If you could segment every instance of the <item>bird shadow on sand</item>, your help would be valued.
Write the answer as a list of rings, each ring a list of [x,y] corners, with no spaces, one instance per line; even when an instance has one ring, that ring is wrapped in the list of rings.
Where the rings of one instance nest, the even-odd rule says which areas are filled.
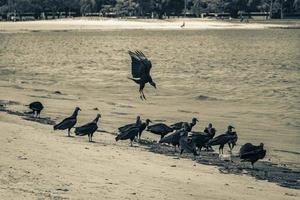
[[[226,174],[244,175],[248,175],[254,177],[259,180],[264,180],[275,183],[283,187],[295,189],[300,189],[300,171],[280,166],[271,162],[265,161],[259,161],[255,163],[255,167],[256,168],[252,169],[251,164],[247,163],[241,162],[237,155],[229,155],[229,159],[224,160],[220,159],[218,154],[214,152],[201,151],[199,156],[195,157],[190,154],[182,154],[181,158],[194,160],[198,163],[206,165],[217,166],[220,172]],[[151,141],[142,139],[139,143],[151,152],[165,155],[175,157],[179,155],[179,152],[174,153],[174,147],[166,145],[162,145]]]
[[[189,154],[183,154],[180,158],[189,159],[193,160],[198,163],[206,165],[217,166],[220,172],[227,174],[244,175],[248,175],[254,177],[259,180],[264,180],[275,183],[283,187],[295,189],[300,189],[300,171],[280,166],[274,163],[266,161],[258,161],[255,165],[254,169],[251,168],[249,163],[245,163],[241,162],[238,156],[230,155],[228,159],[224,160],[220,159],[218,154],[214,152],[208,152],[202,151],[198,157],[195,157]],[[174,147],[168,146],[169,145],[160,144],[155,141],[145,140],[147,139],[140,139],[139,142],[139,146],[149,151],[154,153],[161,154],[172,157],[175,159],[179,158],[179,152],[174,153]],[[17,104],[17,102],[13,102],[5,101],[0,100],[0,112],[6,112],[4,113],[20,116],[25,120],[37,122],[42,124],[53,125],[55,124],[55,121],[48,117],[40,118],[35,118],[28,112],[24,112],[12,111],[7,108],[7,104]],[[102,130],[98,130],[97,132],[107,133],[108,134],[115,135],[115,133]],[[100,142],[90,142],[98,145],[104,145]],[[134,145],[135,149],[139,147]]]
[[[8,101],[8,103],[0,104],[0,112],[4,112],[8,114],[14,115],[22,117],[22,119],[29,121],[37,122],[43,124],[52,125],[56,124],[54,123],[56,122],[49,117],[41,117],[37,118],[33,116],[32,112],[22,112],[9,110],[7,107],[7,105],[12,105],[12,103],[9,103]],[[16,104],[16,102],[13,102],[13,104]],[[1,103],[1,100],[0,102]]]

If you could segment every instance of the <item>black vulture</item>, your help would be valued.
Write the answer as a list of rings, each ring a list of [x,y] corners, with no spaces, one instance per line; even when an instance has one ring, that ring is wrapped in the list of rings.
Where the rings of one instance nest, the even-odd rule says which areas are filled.
[[[222,150],[222,155],[223,153],[223,149],[225,144],[228,144],[230,148],[230,152],[232,150],[237,141],[238,137],[236,132],[233,132],[231,131],[233,127],[229,126],[228,129],[228,131],[224,134],[222,134],[212,139],[208,142],[208,145],[212,146],[219,145],[219,154],[220,154]],[[232,145],[232,146],[230,145],[231,143]]]
[[[188,127],[187,125],[183,125],[183,128],[179,130],[177,130],[173,133],[169,135],[168,135],[160,140],[159,143],[165,143],[170,144],[174,146],[174,150],[176,153],[176,146],[180,147],[179,146],[180,144],[179,142],[181,137],[186,136],[188,136],[188,130],[187,132]]]
[[[207,135],[210,139],[214,139],[212,138],[214,137],[216,133],[216,129],[214,128],[213,127],[212,123],[210,123],[207,125],[209,126],[204,129],[204,134]],[[208,151],[209,149],[212,150],[212,147],[207,145],[206,143],[206,150]]]
[[[203,147],[209,148],[207,146],[207,144],[212,138],[211,136],[205,133],[197,132],[191,132],[193,133],[189,136],[193,142],[199,150],[200,152]]]
[[[68,135],[70,138],[70,132],[71,128],[73,128],[77,122],[77,117],[78,113],[81,109],[78,107],[76,107],[74,112],[73,113],[70,117],[66,118],[61,122],[55,125],[54,126],[54,130],[64,130],[68,129]]]
[[[83,136],[88,135],[89,139],[89,142],[92,142],[92,138],[95,131],[96,132],[98,128],[98,124],[97,126],[98,121],[101,116],[100,114],[97,114],[96,118],[93,121],[82,126],[78,127],[75,128],[75,134],[78,136]]]
[[[197,154],[196,147],[194,142],[191,137],[185,136],[180,136],[179,142],[180,150],[180,156],[185,150],[188,153],[193,153],[194,156],[196,156],[200,154]]]
[[[142,123],[138,126],[139,128],[138,138],[140,139],[143,131],[147,128],[145,127],[148,127],[149,123],[152,122],[150,119],[146,119],[146,121]]]
[[[140,51],[136,51],[134,52],[130,51],[128,52],[132,60],[131,67],[132,78],[128,78],[134,81],[135,83],[139,84],[140,88],[139,87],[140,96],[141,100],[146,99],[143,90],[144,88],[146,83],[152,84],[151,85],[155,88],[156,88],[156,84],[155,83],[152,79],[150,72],[152,65],[150,60],[148,60],[146,56]]]
[[[34,114],[35,117],[39,117],[40,116],[40,112],[42,111],[44,107],[42,103],[38,101],[34,102],[33,102],[29,104],[29,108],[31,109],[33,114]]]
[[[233,136],[233,138],[229,143],[228,141],[228,145],[230,149],[230,152],[234,147],[235,146],[238,139],[238,137],[235,131],[231,130],[236,128],[232,127],[234,126],[229,125],[228,127],[228,131],[227,129],[226,134]]]
[[[262,142],[260,145],[256,146],[250,143],[247,143],[243,145],[240,150],[240,159],[242,159],[242,162],[251,162],[252,168],[254,168],[254,163],[258,161],[259,159],[263,159],[264,158],[266,154],[266,150],[264,149],[264,145]]]
[[[216,131],[215,127],[214,129],[212,123],[210,123],[207,125],[209,126],[204,129],[204,133],[206,133],[206,134],[211,136],[213,138],[215,135]]]
[[[179,122],[171,125],[169,126],[175,130],[180,130],[182,127],[184,123],[186,123],[190,126],[188,126],[188,131],[189,133],[192,129],[194,125],[195,126],[197,122],[198,122],[200,121],[196,118],[193,118],[191,123],[184,122]]]
[[[166,135],[169,133],[173,132],[173,129],[167,125],[162,123],[157,123],[159,124],[155,124],[147,127],[147,131],[161,136],[161,139]]]
[[[115,139],[116,141],[121,140],[126,140],[130,139],[130,144],[132,147],[132,143],[135,137],[137,137],[140,131],[140,127],[139,127],[135,126],[137,127],[132,127],[128,129],[123,132],[120,132]]]
[[[127,130],[132,127],[141,125],[142,123],[140,116],[137,116],[136,122],[134,123],[128,124],[118,128],[119,132],[123,132]]]

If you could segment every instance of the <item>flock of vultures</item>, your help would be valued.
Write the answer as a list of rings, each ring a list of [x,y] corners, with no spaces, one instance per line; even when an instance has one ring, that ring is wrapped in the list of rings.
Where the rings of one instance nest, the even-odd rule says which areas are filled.
[[[160,140],[159,143],[165,143],[174,146],[176,153],[176,147],[178,147],[180,151],[180,156],[183,152],[190,153],[197,157],[203,148],[207,151],[211,151],[213,146],[219,146],[219,155],[223,154],[223,148],[227,144],[231,152],[234,147],[235,147],[238,137],[234,127],[230,125],[225,133],[215,137],[216,130],[210,122],[203,132],[199,132],[191,131],[198,121],[198,118],[193,118],[191,122],[180,122],[170,125],[159,123],[153,124],[151,120],[147,119],[143,122],[139,116],[137,116],[136,122],[125,125],[118,128],[118,133],[115,139],[116,141],[123,140],[130,140],[130,144],[132,147],[132,142],[137,138],[139,141],[144,130],[160,136]],[[152,65],[150,60],[140,51],[134,51],[136,52],[128,51],[131,58],[131,71],[132,77],[129,78],[139,85],[139,91],[141,100],[146,100],[143,90],[147,82],[156,88],[156,84],[152,79],[150,72]],[[94,134],[98,128],[97,124],[102,115],[97,114],[96,118],[91,122],[81,126],[75,127],[77,118],[80,108],[76,107],[72,115],[53,126],[54,130],[68,130],[68,136],[70,136],[72,127],[75,128],[75,132],[76,136],[88,136],[90,143]],[[263,142],[257,146],[250,143],[245,143],[240,150],[240,157],[242,161],[251,162],[252,168],[256,161],[265,157],[266,153]],[[32,111],[34,117],[39,117],[44,107],[41,102],[36,101],[31,103],[29,107]]]

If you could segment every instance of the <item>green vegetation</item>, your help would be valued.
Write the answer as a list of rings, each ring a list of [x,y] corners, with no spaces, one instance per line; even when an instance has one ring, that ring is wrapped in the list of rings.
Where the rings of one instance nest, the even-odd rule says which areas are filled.
[[[234,17],[238,17],[241,12],[247,13],[252,12],[264,12],[274,18],[283,18],[300,13],[300,0],[0,0],[0,16],[5,19],[11,16],[20,16],[20,17],[28,15],[34,16],[35,19],[44,18],[58,18],[64,16],[84,16],[88,15],[113,16],[130,16],[151,17],[160,18],[172,16],[181,16],[185,15],[197,17],[204,13],[225,13],[229,16]]]

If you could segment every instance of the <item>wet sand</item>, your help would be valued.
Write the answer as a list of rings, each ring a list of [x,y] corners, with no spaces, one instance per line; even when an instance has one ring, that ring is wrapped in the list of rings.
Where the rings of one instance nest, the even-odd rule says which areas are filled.
[[[127,30],[88,30],[84,29],[70,30],[57,30],[57,26],[47,25],[48,29],[23,28],[19,23],[14,23],[11,27],[4,30],[1,23],[0,44],[0,103],[5,106],[0,115],[1,130],[6,130],[1,140],[1,168],[2,172],[1,181],[8,185],[1,188],[1,195],[6,199],[18,195],[28,199],[37,198],[79,198],[90,197],[95,199],[99,197],[117,199],[121,197],[132,199],[151,198],[169,199],[179,197],[186,199],[208,198],[215,199],[242,198],[234,191],[242,191],[243,199],[255,199],[259,196],[266,196],[270,199],[295,199],[299,197],[299,191],[291,188],[299,188],[299,129],[300,125],[299,106],[299,30],[264,29],[236,30]],[[171,123],[184,120],[188,121],[193,117],[200,118],[200,123],[195,126],[195,131],[200,131],[211,121],[217,129],[217,134],[224,133],[228,124],[234,125],[239,135],[238,145],[233,152],[232,162],[220,161],[215,153],[205,152],[196,161],[192,161],[187,154],[184,159],[177,160],[172,148],[158,145],[152,141],[159,140],[157,136],[144,132],[142,144],[136,144],[137,148],[130,148],[127,142],[115,143],[113,134],[120,125],[135,121],[136,115],[141,115],[143,119],[149,118],[153,121]],[[106,133],[96,134],[94,144],[89,144],[86,138],[67,138],[65,133],[52,131],[51,125],[70,115],[76,106],[80,106],[83,111],[79,114],[78,125],[92,120],[99,111],[103,117],[99,125]],[[139,99],[137,86],[125,78],[129,76],[130,60],[126,51],[140,48],[153,62],[153,75],[158,87],[157,91],[149,86],[145,87],[146,102]],[[257,163],[258,170],[251,170],[246,163],[240,163],[236,157],[239,147],[246,142],[259,143],[264,142],[268,152],[265,159]],[[40,123],[33,122],[31,118],[23,114],[28,110],[25,105],[36,100],[41,101],[45,106]]]
[[[286,169],[264,164],[264,162],[259,162],[258,167],[254,170],[224,161],[220,161],[217,155],[210,153],[201,154],[201,158],[192,161],[187,154],[178,160],[178,154],[174,154],[173,148],[159,145],[148,140],[142,140],[140,144],[136,143],[130,148],[127,141],[115,143],[113,134],[97,133],[97,141],[93,143],[88,143],[86,138],[68,138],[65,133],[52,131],[52,121],[46,118],[37,121],[24,113],[12,112],[2,108],[0,114],[0,127],[5,130],[5,134],[0,140],[1,159],[2,163],[0,167],[1,175],[0,179],[2,186],[0,190],[0,199],[80,199],[84,198],[95,199],[179,199],[197,199],[201,198],[218,199],[256,199],[264,195],[264,199],[298,199],[300,194],[299,190],[287,188],[299,188],[299,184],[293,186],[286,181],[289,176],[289,181],[299,178],[299,172],[291,172]],[[277,182],[270,180],[268,176],[265,176],[267,172],[273,174],[273,179],[276,175]],[[246,175],[260,174],[260,180],[256,180]],[[279,183],[282,187],[270,182]],[[19,116],[23,116],[26,120],[22,120]],[[220,169],[213,166],[222,166]],[[272,166],[275,170],[270,170]]]

